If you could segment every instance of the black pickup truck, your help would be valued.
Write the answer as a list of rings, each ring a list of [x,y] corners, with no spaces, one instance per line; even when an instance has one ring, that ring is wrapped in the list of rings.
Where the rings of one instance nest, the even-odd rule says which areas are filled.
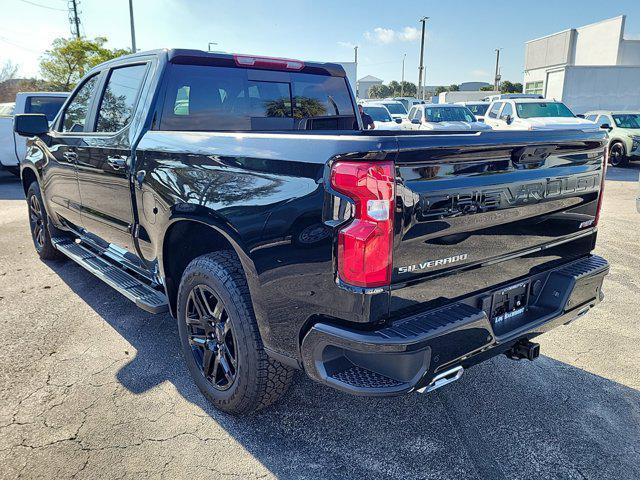
[[[43,260],[68,256],[151,314],[168,311],[176,318],[186,364],[199,388],[216,407],[232,413],[246,413],[273,403],[286,391],[297,368],[318,382],[358,395],[389,395],[431,391],[459,378],[465,369],[497,354],[534,360],[540,350],[531,338],[583,315],[603,298],[601,288],[609,263],[593,254],[605,175],[605,134],[592,131],[508,131],[458,132],[364,131],[343,68],[334,64],[175,49],[133,54],[98,66],[81,81],[50,127],[43,115],[17,115],[14,130],[30,138],[21,173],[35,248]]]

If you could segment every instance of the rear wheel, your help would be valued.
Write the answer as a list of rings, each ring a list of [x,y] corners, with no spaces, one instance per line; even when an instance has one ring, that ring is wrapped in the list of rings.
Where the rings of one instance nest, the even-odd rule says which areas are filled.
[[[626,150],[624,144],[620,142],[615,142],[610,146],[609,153],[609,162],[612,166],[619,167],[625,167],[628,163],[628,158],[626,154]]]
[[[187,267],[182,277],[178,295],[178,326],[181,344],[188,368],[200,390],[215,407],[232,414],[244,414],[263,408],[275,402],[286,392],[292,380],[293,370],[268,357],[264,350],[253,311],[247,283],[240,263],[233,251],[222,251],[197,257]]]
[[[46,260],[53,260],[66,258],[52,245],[49,229],[49,220],[43,205],[42,197],[38,183],[35,181],[31,183],[27,192],[27,201],[29,212],[29,221],[33,242],[36,250],[41,259]]]

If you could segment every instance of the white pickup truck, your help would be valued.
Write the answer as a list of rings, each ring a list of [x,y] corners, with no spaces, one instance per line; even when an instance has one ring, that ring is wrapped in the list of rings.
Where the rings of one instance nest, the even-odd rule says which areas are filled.
[[[15,102],[5,103],[0,103],[0,169],[5,169],[17,175],[20,173],[18,167],[20,160],[25,157],[26,139],[15,134],[13,129],[14,115],[22,113],[41,113],[46,115],[47,120],[51,123],[55,117],[68,96],[68,93],[60,92],[29,92],[27,93],[17,93]]]

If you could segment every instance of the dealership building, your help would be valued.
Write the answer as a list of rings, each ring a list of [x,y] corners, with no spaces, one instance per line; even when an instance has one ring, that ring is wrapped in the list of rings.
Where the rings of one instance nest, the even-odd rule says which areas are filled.
[[[525,52],[525,68],[523,85],[526,93],[540,94],[564,102],[577,114],[596,109],[617,110],[640,110],[640,41],[624,38],[625,16],[623,15],[582,27],[570,29],[527,42]]]

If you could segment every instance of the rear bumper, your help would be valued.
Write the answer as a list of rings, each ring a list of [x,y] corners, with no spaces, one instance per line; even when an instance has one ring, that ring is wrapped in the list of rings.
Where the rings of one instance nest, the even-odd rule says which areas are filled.
[[[303,338],[301,349],[305,370],[311,378],[340,390],[359,395],[383,396],[400,394],[428,386],[438,375],[458,366],[466,368],[510,349],[516,342],[534,337],[560,325],[568,323],[583,315],[603,299],[602,282],[609,269],[608,261],[594,255],[530,277],[530,286],[538,285],[537,292],[532,291],[528,308],[507,330],[494,328],[489,318],[491,292],[486,292],[447,306],[398,320],[380,329],[364,331],[323,323],[316,323]]]

